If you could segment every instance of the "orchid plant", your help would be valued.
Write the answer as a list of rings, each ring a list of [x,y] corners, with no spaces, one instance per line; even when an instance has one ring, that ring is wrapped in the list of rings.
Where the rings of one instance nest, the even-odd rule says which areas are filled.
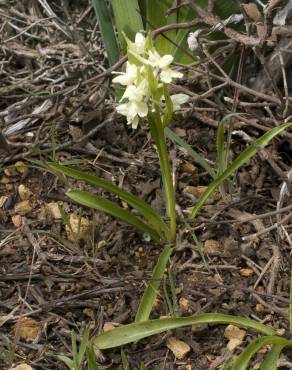
[[[189,96],[185,94],[178,94],[170,95],[168,89],[168,84],[174,80],[183,76],[180,72],[173,70],[170,66],[174,58],[170,55],[161,56],[154,47],[150,37],[144,37],[142,33],[137,33],[135,37],[135,42],[131,42],[125,35],[128,47],[128,61],[126,65],[126,71],[118,74],[112,81],[126,87],[125,91],[117,108],[117,112],[127,117],[127,123],[136,129],[142,118],[146,117],[149,125],[152,137],[157,147],[163,181],[166,197],[167,213],[170,220],[170,240],[174,241],[176,233],[176,222],[175,199],[164,131],[164,127],[168,125],[173,116],[173,112],[179,110],[182,104],[188,102]]]
[[[118,196],[142,214],[143,219],[135,216],[129,211],[122,208],[108,200],[88,192],[77,190],[72,190],[66,193],[72,199],[80,204],[106,212],[127,222],[157,241],[166,241],[172,244],[176,238],[176,222],[175,197],[164,128],[171,122],[174,112],[179,110],[181,105],[188,102],[190,96],[183,94],[169,95],[168,85],[175,79],[182,78],[183,74],[171,68],[173,58],[170,54],[161,56],[155,48],[150,37],[146,37],[141,33],[137,33],[133,42],[124,35],[128,48],[128,60],[125,67],[125,72],[114,72],[113,83],[123,85],[124,92],[116,108],[117,112],[126,117],[129,126],[136,130],[139,124],[146,120],[149,126],[151,134],[156,146],[160,163],[165,195],[167,215],[169,221],[165,222],[161,216],[145,202],[132,194],[123,190],[106,180],[54,163],[48,164],[51,169],[80,180],[84,180],[90,184],[111,192]]]

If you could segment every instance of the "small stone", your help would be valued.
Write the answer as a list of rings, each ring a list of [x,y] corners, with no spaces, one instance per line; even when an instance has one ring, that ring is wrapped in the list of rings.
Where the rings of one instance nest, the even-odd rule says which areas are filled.
[[[15,213],[21,214],[24,215],[32,211],[33,208],[32,207],[29,201],[30,200],[24,200],[24,201],[17,203],[14,208]]]
[[[13,184],[9,183],[5,185],[6,190],[8,191],[12,191],[14,188],[13,189]]]
[[[16,322],[15,327],[16,335],[20,337],[19,338],[31,341],[35,339],[38,335],[40,332],[40,323],[35,320],[29,317],[22,317]]]
[[[8,196],[0,196],[0,208],[2,208],[7,200],[8,200]]]
[[[220,242],[216,240],[210,239],[211,240],[206,240],[204,243],[204,253],[205,253],[211,256],[221,256],[223,253],[223,247]]]
[[[30,191],[30,189],[25,186],[26,185],[20,184],[18,187],[18,192],[19,196],[22,201],[27,200],[34,194]]]
[[[14,226],[18,228],[21,227],[22,223],[22,216],[20,215],[13,215],[11,218],[12,222],[14,225]]]
[[[189,300],[183,297],[179,299],[179,306],[182,312],[187,312],[191,309],[190,308]]]
[[[48,210],[50,214],[53,219],[62,219],[62,216],[59,208],[59,204],[56,202],[50,202],[52,203],[48,203],[45,205]]]
[[[26,364],[20,364],[15,367],[8,369],[11,370],[32,370],[34,369],[30,366]]]
[[[93,320],[94,320],[94,315],[95,317],[94,313],[94,310],[90,308],[84,308],[83,311],[84,314]]]
[[[243,268],[241,269],[240,270],[240,275],[244,277],[251,277],[254,273],[254,271],[252,269],[248,268]]]
[[[81,217],[74,213],[70,215],[69,221],[71,228],[70,228],[67,224],[65,229],[66,229],[68,240],[72,241],[72,242],[80,240],[89,241],[92,235],[93,227],[92,223],[86,218],[85,217]]]
[[[264,311],[264,306],[262,304],[258,303],[255,308],[256,312],[259,312],[260,313]]]
[[[106,332],[112,330],[116,327],[118,326],[118,324],[114,322],[106,322],[103,326],[103,331]]]
[[[4,176],[3,176],[0,181],[1,183],[5,185],[10,183],[11,181],[8,177]]]
[[[19,161],[18,160],[15,164],[15,168],[18,173],[22,174],[26,174],[28,171],[28,167],[23,163],[25,162]]]
[[[176,358],[180,360],[183,359],[186,354],[191,350],[190,346],[186,343],[182,341],[177,339],[174,337],[169,337],[167,341],[167,347],[169,348]]]
[[[196,170],[198,170],[196,166],[195,166],[191,163],[190,162],[186,162],[181,165],[181,171],[187,173],[192,174],[196,172],[198,171]]]
[[[184,190],[185,193],[188,193],[196,197],[197,198],[199,197],[206,191],[207,187],[208,186],[186,186]]]
[[[8,177],[13,177],[13,176],[17,175],[16,169],[12,166],[9,167],[4,169],[4,174]]]
[[[177,136],[178,135],[180,137],[185,137],[186,135],[186,130],[178,127],[177,126],[174,130]]]
[[[105,240],[100,240],[97,244],[97,249],[100,250],[104,248],[104,246],[105,248],[107,244]]]
[[[231,351],[232,351],[239,346],[242,342],[246,334],[246,331],[240,329],[236,326],[232,325],[228,325],[225,330],[224,334],[225,338],[229,339],[229,341],[227,345],[227,348]]]

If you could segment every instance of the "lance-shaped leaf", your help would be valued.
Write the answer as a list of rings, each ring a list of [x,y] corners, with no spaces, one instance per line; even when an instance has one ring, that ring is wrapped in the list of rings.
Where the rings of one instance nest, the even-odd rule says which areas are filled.
[[[93,343],[100,349],[112,348],[140,340],[147,337],[164,332],[165,331],[179,328],[191,325],[210,324],[225,324],[227,325],[232,324],[240,327],[249,328],[261,333],[268,335],[275,335],[275,330],[271,327],[265,325],[253,320],[236,316],[217,313],[208,313],[206,314],[202,314],[186,317],[158,319],[125,325],[103,333],[93,338]]]
[[[156,265],[153,271],[152,278],[149,282],[148,286],[145,290],[139,305],[136,315],[135,322],[140,322],[148,320],[154,304],[158,293],[158,289],[161,282],[162,277],[164,273],[166,265],[173,250],[173,248],[165,247],[162,252],[161,252]]]
[[[62,165],[55,163],[49,163],[48,166],[52,171],[60,172],[77,180],[85,181],[87,183],[91,185],[105,190],[111,193],[117,195],[121,199],[140,212],[143,216],[160,235],[163,233],[167,234],[168,230],[167,226],[158,213],[153,210],[148,204],[139,198],[132,194],[120,188],[109,181],[95,176],[85,172],[81,171]]]
[[[248,365],[250,360],[256,353],[258,351],[263,347],[267,345],[273,344],[279,346],[285,347],[286,346],[292,346],[292,341],[278,336],[263,336],[265,337],[260,337],[260,338],[251,342],[246,348],[238,357],[235,362],[232,368],[232,370],[246,370],[248,369]],[[274,368],[269,368],[269,370]]]
[[[65,194],[74,201],[80,204],[109,214],[133,226],[138,230],[142,232],[147,233],[156,241],[159,241],[160,238],[158,233],[152,228],[130,212],[118,206],[114,203],[108,200],[85,191],[77,190],[71,190]]]
[[[255,141],[255,144],[248,147],[230,164],[224,172],[213,181],[209,185],[205,192],[201,196],[193,209],[192,214],[192,219],[196,216],[206,201],[223,182],[232,174],[248,161],[252,157],[257,153],[257,146],[264,148],[272,139],[286,129],[292,126],[292,123],[288,123],[274,128],[265,133],[265,134]]]

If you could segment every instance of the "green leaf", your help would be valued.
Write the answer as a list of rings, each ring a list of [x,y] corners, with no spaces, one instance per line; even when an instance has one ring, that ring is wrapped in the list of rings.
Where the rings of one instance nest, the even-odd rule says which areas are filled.
[[[165,331],[179,328],[191,325],[212,324],[225,324],[227,325],[232,324],[240,327],[249,328],[267,335],[274,335],[275,331],[273,328],[260,323],[254,320],[235,316],[216,313],[209,313],[205,314],[201,314],[187,317],[159,319],[125,325],[103,333],[93,338],[94,344],[100,349],[112,348],[134,342],[153,335],[161,333]]]
[[[112,6],[115,19],[116,28],[118,33],[122,51],[126,54],[127,46],[123,34],[124,33],[133,41],[134,41],[136,33],[144,29],[143,23],[141,18],[139,5],[137,0],[111,0],[111,4]]]
[[[167,127],[164,129],[166,137],[172,141],[183,147],[194,160],[197,163],[203,168],[207,171],[212,178],[216,178],[216,174],[214,170],[213,170],[202,156],[192,149],[192,147],[188,144],[169,128]]]
[[[167,87],[165,83],[163,83],[163,94],[165,99],[166,109],[163,118],[163,126],[165,127],[171,122],[173,115],[173,104]]]
[[[261,362],[260,370],[277,370],[277,363],[280,355],[282,351],[285,346],[281,345],[273,345],[272,349],[267,353],[262,363]]]
[[[84,356],[88,345],[90,329],[90,325],[87,325],[84,330],[83,334],[82,335],[82,340],[80,345],[78,354],[77,359],[79,365],[81,365],[83,361]]]
[[[114,203],[108,200],[85,191],[75,190],[70,191],[65,194],[74,201],[80,204],[109,214],[124,221],[125,222],[133,226],[138,230],[142,232],[148,233],[155,241],[159,241],[160,238],[157,232],[152,228],[138,218],[128,211],[118,206]]]
[[[94,346],[93,346],[92,342],[91,342],[89,347],[87,351],[87,356],[88,370],[98,370],[100,369],[96,361],[96,358],[94,350]]]
[[[292,334],[292,305],[290,302],[289,306],[288,311],[289,309],[289,326],[290,334]],[[289,299],[291,303],[292,301],[292,268],[290,271],[290,284]]]
[[[226,169],[225,167],[225,163],[226,153],[224,147],[224,122],[222,121],[220,121],[218,125],[217,132],[216,142],[217,152],[217,159],[218,171],[218,175],[221,175],[224,171]]]
[[[121,199],[140,212],[151,225],[160,235],[164,232],[166,235],[168,232],[168,227],[162,219],[157,212],[156,212],[145,202],[134,195],[120,188],[109,181],[102,179],[88,173],[58,164],[54,163],[49,163],[48,168],[56,172],[60,172],[75,179],[83,181],[91,185],[105,190],[116,195]]]
[[[163,182],[166,201],[167,214],[169,218],[170,222],[170,231],[168,237],[168,241],[173,242],[176,238],[176,221],[175,198],[175,194],[172,181],[172,174],[170,166],[169,158],[164,131],[158,107],[155,107],[155,112],[149,112],[147,116],[150,130],[152,138],[156,145],[160,163],[160,167],[162,175]]]
[[[123,370],[130,370],[130,365],[127,357],[124,351],[122,349],[121,351],[121,355]]]
[[[71,338],[72,354],[73,358],[74,366],[75,367],[79,368],[78,356],[77,339],[76,333],[73,330],[71,333]]]
[[[170,16],[166,17],[165,12],[173,5],[173,0],[147,0],[147,30],[150,31],[161,27],[165,25],[170,24],[177,23],[177,18],[176,13],[171,14]],[[170,54],[173,47],[173,43],[169,42],[166,38],[160,35],[155,39],[155,46],[158,52],[162,55],[166,54]],[[176,30],[172,30],[167,33],[167,38],[174,40],[176,36]]]
[[[60,360],[65,363],[67,367],[71,370],[75,370],[73,369],[75,368],[73,360],[69,358],[66,356],[60,355],[55,356]]]
[[[225,116],[218,124],[216,140],[217,155],[218,175],[221,175],[227,167],[228,164],[229,144],[228,142],[226,149],[225,146],[225,136],[224,134],[225,122],[230,120],[233,117],[239,116],[243,114],[239,113],[230,113]]]
[[[191,217],[193,218],[196,216],[206,201],[223,182],[233,173],[237,170],[244,164],[252,157],[257,153],[257,149],[255,145],[251,145],[245,149],[227,168],[224,172],[213,181],[209,185],[205,192],[202,194],[197,203],[193,209]],[[286,129],[292,126],[292,123],[288,123],[274,128],[265,133],[265,134],[255,141],[256,146],[264,147],[276,136]]]
[[[108,57],[110,65],[114,64],[119,60],[120,52],[115,33],[111,16],[110,11],[105,0],[92,0],[98,22],[102,37],[103,41]]]
[[[292,346],[292,341],[287,339],[276,336],[264,336],[251,342],[246,348],[237,358],[232,368],[232,370],[246,370],[248,369],[248,365],[250,360],[256,353],[258,351],[263,347],[267,345],[273,344],[284,347],[287,346]]]
[[[140,322],[148,320],[154,304],[158,293],[158,289],[161,283],[162,278],[168,261],[173,250],[173,248],[165,247],[160,254],[156,265],[153,271],[152,278],[149,283],[145,290],[139,305],[136,315],[135,322]]]

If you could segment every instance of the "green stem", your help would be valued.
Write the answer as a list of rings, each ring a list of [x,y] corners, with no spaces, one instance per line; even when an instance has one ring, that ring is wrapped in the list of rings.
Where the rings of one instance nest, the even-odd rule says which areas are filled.
[[[170,230],[169,235],[166,235],[168,242],[175,242],[176,236],[176,220],[175,201],[175,197],[173,185],[172,180],[170,164],[169,159],[166,142],[166,138],[164,132],[164,128],[159,114],[156,109],[156,113],[148,113],[148,119],[150,127],[152,137],[156,143],[159,158],[165,194],[167,214],[169,218],[169,226]]]

